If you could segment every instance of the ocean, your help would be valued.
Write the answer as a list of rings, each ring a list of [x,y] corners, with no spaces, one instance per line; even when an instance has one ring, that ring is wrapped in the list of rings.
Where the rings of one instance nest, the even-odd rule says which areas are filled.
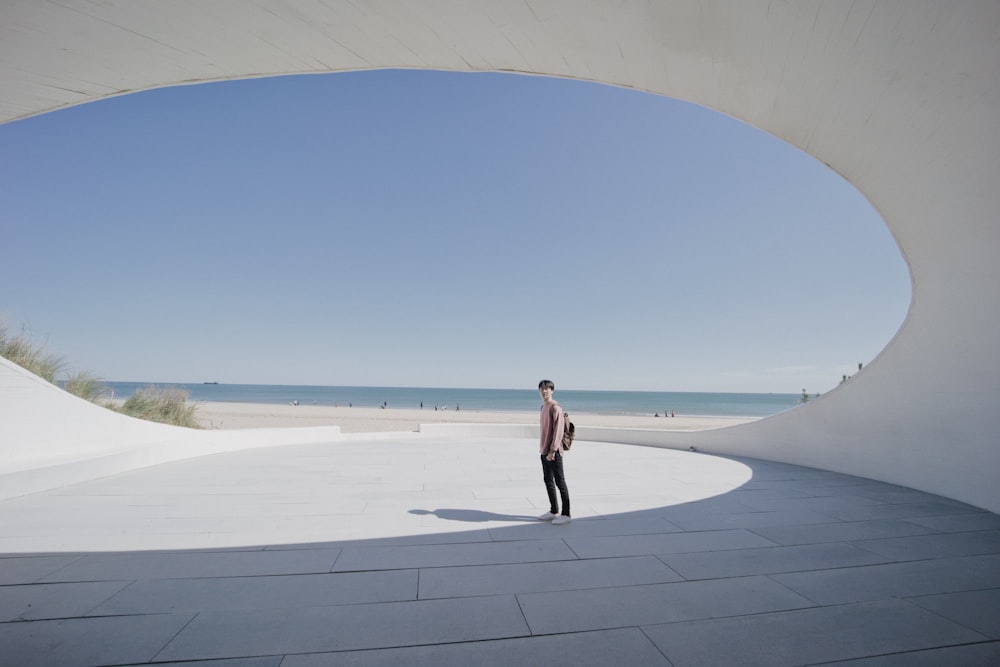
[[[339,386],[222,384],[190,384],[135,382],[105,382],[111,398],[124,399],[136,391],[152,386],[186,391],[191,402],[226,402],[276,404],[290,403],[368,407],[410,408],[443,406],[450,409],[515,412],[538,410],[540,401],[537,391],[529,389],[497,389]],[[562,390],[557,389],[555,398],[567,412],[609,415],[664,415],[673,412],[678,415],[695,416],[763,417],[791,409],[799,403],[800,394],[681,392]]]

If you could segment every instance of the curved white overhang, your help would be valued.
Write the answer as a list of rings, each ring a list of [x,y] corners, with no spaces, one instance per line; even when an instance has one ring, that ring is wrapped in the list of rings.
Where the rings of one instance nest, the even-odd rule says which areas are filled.
[[[328,1],[105,2],[10,0],[0,5],[0,123],[89,101],[155,87],[236,78],[394,67],[472,71],[513,71],[594,80],[691,101],[748,122],[808,152],[845,177],[867,197],[884,218],[909,264],[914,295],[906,323],[882,354],[850,382],[805,407],[743,427],[683,436],[664,435],[660,445],[686,445],[819,467],[908,485],[1000,512],[1000,448],[992,418],[1000,404],[1000,357],[995,343],[1000,316],[1000,200],[996,177],[1000,166],[1000,4],[990,0],[949,3],[924,0],[865,2],[716,2],[504,1],[363,3]],[[0,363],[0,447],[17,450],[26,431],[43,448],[66,434],[49,426],[63,404]],[[73,431],[86,441],[89,421],[81,417]]]

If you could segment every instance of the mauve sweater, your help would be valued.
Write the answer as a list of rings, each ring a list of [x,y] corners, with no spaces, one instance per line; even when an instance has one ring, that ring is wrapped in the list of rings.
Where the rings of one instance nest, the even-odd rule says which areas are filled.
[[[555,399],[541,405],[540,420],[540,443],[539,452],[543,455],[547,454],[551,448],[559,452],[563,451],[562,441],[565,425],[563,411]]]

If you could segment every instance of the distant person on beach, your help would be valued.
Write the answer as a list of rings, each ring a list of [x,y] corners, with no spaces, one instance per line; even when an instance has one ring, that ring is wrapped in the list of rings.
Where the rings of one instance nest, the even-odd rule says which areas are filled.
[[[556,526],[571,522],[569,491],[565,479],[563,465],[563,447],[562,443],[565,424],[565,416],[559,404],[553,399],[554,383],[549,380],[541,380],[538,385],[539,393],[543,402],[540,412],[540,443],[539,450],[543,472],[543,479],[546,489],[550,506],[550,511],[540,516],[539,520],[550,521]],[[559,509],[559,498],[562,504],[562,513]],[[556,492],[557,487],[560,492],[558,500]]]

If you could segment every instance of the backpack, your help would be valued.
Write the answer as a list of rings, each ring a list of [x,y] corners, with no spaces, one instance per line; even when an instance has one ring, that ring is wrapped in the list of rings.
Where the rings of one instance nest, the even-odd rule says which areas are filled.
[[[562,439],[563,450],[568,451],[570,450],[575,436],[575,426],[569,419],[568,413],[563,412],[564,422],[564,433]]]

